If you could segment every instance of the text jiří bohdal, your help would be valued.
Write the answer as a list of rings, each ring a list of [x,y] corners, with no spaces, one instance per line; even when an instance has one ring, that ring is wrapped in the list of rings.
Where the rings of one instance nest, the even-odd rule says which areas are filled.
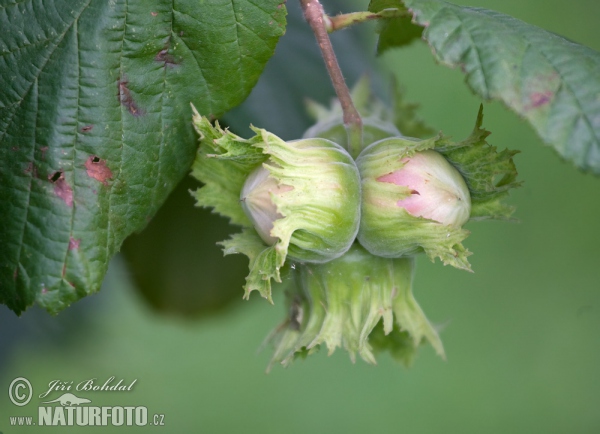
[[[88,379],[75,384],[74,381],[69,381],[53,380],[49,382],[47,390],[39,395],[39,398],[44,398],[54,391],[62,392],[75,390],[78,391],[132,391],[134,384],[138,381],[135,379],[129,383],[120,378],[116,383],[115,380],[116,376],[111,376],[106,381],[102,382],[95,378]]]

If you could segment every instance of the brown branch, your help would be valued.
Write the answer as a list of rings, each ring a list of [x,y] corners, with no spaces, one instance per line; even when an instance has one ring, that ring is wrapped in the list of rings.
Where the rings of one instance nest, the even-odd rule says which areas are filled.
[[[347,86],[338,63],[329,37],[324,19],[324,11],[322,6],[318,0],[300,0],[304,13],[305,18],[311,27],[315,35],[334,88],[341,105],[343,112],[343,121],[348,134],[348,149],[354,158],[361,152],[362,145],[362,120],[351,98],[350,92]]]

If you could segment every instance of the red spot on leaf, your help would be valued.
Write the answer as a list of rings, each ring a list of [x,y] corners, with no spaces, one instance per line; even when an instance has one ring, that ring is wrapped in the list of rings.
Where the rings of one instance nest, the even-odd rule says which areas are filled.
[[[550,102],[553,96],[553,92],[551,91],[546,91],[544,92],[534,92],[530,95],[531,107],[532,108],[537,108],[546,104]]]
[[[106,166],[106,160],[103,160],[96,156],[92,155],[85,161],[85,167],[87,171],[88,176],[97,180],[101,182],[105,185],[109,185],[108,184],[107,180],[112,178],[112,173],[110,169]]]
[[[45,287],[43,287],[41,291],[42,294],[46,294],[48,291],[49,290]]]
[[[73,191],[70,185],[66,181],[64,176],[64,172],[62,170],[53,173],[48,176],[49,181],[54,184],[54,194],[63,200],[67,206],[73,206]]]
[[[92,130],[94,126],[95,125],[87,125],[83,127],[82,126],[81,131],[82,133],[86,133]]]
[[[78,249],[80,245],[81,239],[74,239],[72,236],[71,238],[70,236],[68,249],[71,250],[76,250]]]
[[[141,116],[146,113],[138,107],[134,100],[128,87],[128,81],[125,79],[121,79],[123,80],[118,81],[119,97],[120,103],[127,108],[130,113],[134,116]]]

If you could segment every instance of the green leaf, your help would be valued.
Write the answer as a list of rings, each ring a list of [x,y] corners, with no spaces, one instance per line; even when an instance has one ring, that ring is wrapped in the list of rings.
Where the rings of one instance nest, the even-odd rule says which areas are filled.
[[[190,122],[190,101],[204,114],[217,116],[241,102],[248,95],[284,31],[286,11],[280,0],[264,0],[258,5],[250,1],[143,1],[57,0],[40,3],[0,1],[0,89],[0,231],[0,300],[18,314],[35,301],[53,314],[99,288],[109,260],[130,233],[142,229],[185,173],[193,160],[196,142]]]
[[[398,46],[406,45],[416,39],[421,37],[423,30],[421,27],[416,25],[411,22],[411,16],[407,8],[403,5],[401,0],[372,0],[369,4],[368,10],[375,13],[380,12],[386,9],[397,9],[402,12],[406,12],[405,16],[384,19],[380,21],[379,30],[379,39],[377,49],[379,55],[388,49]]]
[[[483,9],[459,6],[439,0],[404,0],[404,4],[413,12],[415,22],[426,28],[422,36],[429,44],[436,59],[450,67],[459,67],[466,75],[466,82],[475,93],[486,100],[499,100],[527,120],[546,144],[550,145],[564,158],[572,162],[581,170],[600,174],[600,53],[555,34],[500,13]]]

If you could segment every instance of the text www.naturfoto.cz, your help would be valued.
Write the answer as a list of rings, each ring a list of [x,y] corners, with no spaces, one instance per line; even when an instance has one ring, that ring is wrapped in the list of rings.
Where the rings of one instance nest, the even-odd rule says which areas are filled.
[[[33,417],[10,417],[10,425],[13,426],[22,426],[24,425],[29,426],[33,424],[32,421]]]

